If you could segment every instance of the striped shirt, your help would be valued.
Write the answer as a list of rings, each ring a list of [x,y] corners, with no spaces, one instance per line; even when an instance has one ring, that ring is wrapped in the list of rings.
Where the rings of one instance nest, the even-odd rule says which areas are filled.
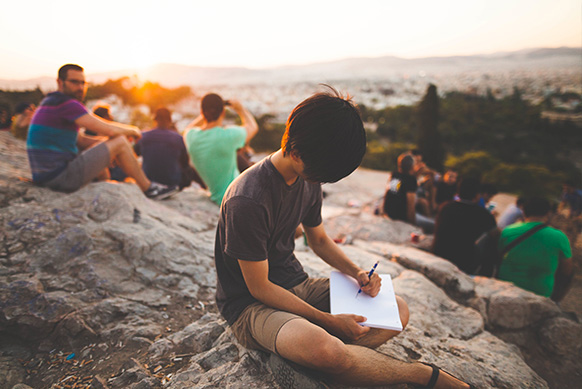
[[[47,95],[35,112],[30,124],[27,142],[27,150],[33,181],[37,184],[43,184],[58,176],[66,167],[68,163],[78,155],[77,138],[79,127],[75,124],[75,120],[89,112],[84,105],[75,99],[60,92],[54,92]]]

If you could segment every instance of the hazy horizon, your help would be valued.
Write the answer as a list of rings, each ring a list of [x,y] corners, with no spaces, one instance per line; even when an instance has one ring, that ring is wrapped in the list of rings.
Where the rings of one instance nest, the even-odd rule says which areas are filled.
[[[96,4],[66,0],[55,0],[51,2],[10,2],[4,5],[0,18],[0,35],[4,38],[0,44],[0,79],[27,79],[55,75],[58,68],[65,63],[78,63],[90,74],[127,69],[143,69],[159,63],[166,63],[205,67],[239,67],[258,69],[325,62],[349,58],[394,56],[407,59],[430,57],[483,55],[533,48],[582,47],[582,5],[579,0],[546,0],[535,2],[523,0],[478,0],[474,1],[444,0],[438,3],[426,0],[412,0],[407,3],[365,0],[356,4],[347,0],[297,0],[293,2],[276,2],[260,0],[210,2],[169,0],[163,4],[153,0],[129,1],[103,0]]]
[[[255,70],[266,70],[284,68],[289,67],[314,65],[353,59],[369,59],[371,60],[392,57],[407,60],[418,60],[432,58],[467,57],[476,56],[493,56],[521,52],[533,51],[542,49],[580,49],[582,55],[582,46],[576,47],[561,46],[559,47],[529,47],[520,49],[513,51],[500,51],[485,53],[441,55],[429,56],[407,57],[396,56],[388,54],[376,56],[364,56],[342,57],[319,61],[258,67],[230,65],[219,65],[215,66],[209,65],[185,64],[179,63],[159,62],[146,67],[136,68],[120,68],[102,71],[97,71],[93,72],[85,67],[85,72],[90,76],[111,73],[127,73],[126,75],[145,73],[153,68],[157,66],[170,65],[193,67],[221,69],[236,68]],[[42,78],[55,78],[58,68],[56,68],[49,74],[40,74],[29,77],[21,78],[7,78],[0,76],[0,79],[16,81],[21,81],[32,80]]]

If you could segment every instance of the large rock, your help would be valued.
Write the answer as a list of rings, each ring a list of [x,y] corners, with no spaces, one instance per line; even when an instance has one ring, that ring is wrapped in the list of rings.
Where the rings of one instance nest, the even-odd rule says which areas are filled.
[[[216,276],[213,263],[214,240],[218,209],[204,191],[190,188],[163,202],[150,201],[134,184],[93,183],[69,195],[36,187],[16,177],[30,177],[23,145],[0,133],[0,155],[10,159],[0,165],[0,354],[1,362],[0,386],[22,384],[40,388],[78,379],[78,385],[107,388],[188,388],[239,387],[276,388],[281,373],[266,353],[242,348],[218,312],[214,300]],[[383,192],[384,176],[373,186],[364,186],[357,176],[324,187],[328,195],[324,202],[325,224],[332,237],[346,237],[342,250],[364,270],[379,260],[378,272],[391,274],[397,292],[410,305],[410,323],[404,332],[378,349],[399,360],[432,362],[481,387],[546,387],[545,383],[525,362],[519,349],[488,331],[504,330],[503,339],[529,339],[541,350],[539,355],[527,354],[529,364],[543,372],[552,367],[554,355],[571,362],[566,370],[559,370],[562,376],[580,369],[580,361],[568,356],[580,351],[577,323],[570,322],[545,300],[530,299],[518,294],[511,285],[476,283],[451,264],[428,253],[405,246],[417,228],[371,215],[371,209]],[[327,277],[331,269],[299,239],[296,254],[312,277]],[[511,316],[507,310],[524,310],[518,325]],[[14,356],[15,344],[29,351]],[[544,359],[546,365],[533,363]]]
[[[475,281],[478,286],[476,289],[477,293],[486,301],[488,308],[488,324],[492,327],[499,327],[503,329],[520,329],[536,324],[560,314],[561,310],[552,300],[514,286],[513,284],[507,282],[489,279],[484,277],[475,277]]]
[[[460,301],[469,300],[475,296],[475,286],[473,280],[467,275],[459,270],[455,265],[448,261],[425,251],[414,248],[381,241],[359,241],[357,240],[353,243],[358,247],[364,248],[369,251],[393,259],[404,267],[420,272],[430,279],[449,294],[452,297]]]

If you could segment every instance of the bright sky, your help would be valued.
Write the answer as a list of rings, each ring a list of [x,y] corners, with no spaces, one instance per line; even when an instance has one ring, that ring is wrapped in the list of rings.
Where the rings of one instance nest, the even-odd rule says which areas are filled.
[[[181,0],[109,0],[87,1],[78,0],[24,1],[13,0],[3,3],[0,15],[0,79],[23,79],[46,75],[54,76],[61,65],[71,62],[83,66],[87,73],[127,69],[139,69],[158,63],[173,63],[198,66],[238,66],[256,68],[317,62],[360,56],[373,57],[392,55],[408,58],[436,56],[483,54],[537,47],[582,47],[582,2],[578,0],[292,0],[285,1],[269,0]]]

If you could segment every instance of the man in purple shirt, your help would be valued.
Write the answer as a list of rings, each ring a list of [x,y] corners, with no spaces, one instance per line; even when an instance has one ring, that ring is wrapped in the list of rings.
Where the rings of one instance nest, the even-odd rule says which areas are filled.
[[[81,102],[84,98],[87,88],[83,68],[73,64],[66,64],[59,69],[57,82],[58,91],[48,94],[37,109],[32,119],[27,140],[27,150],[34,184],[48,187],[57,191],[72,192],[77,190],[94,179],[115,160],[128,176],[133,178],[148,198],[161,199],[168,197],[177,191],[177,187],[170,187],[151,181],[146,177],[133,153],[126,136],[141,138],[141,133],[137,127],[104,120],[89,112]],[[88,129],[99,135],[108,137],[108,140],[94,145],[95,141],[79,133],[80,126]],[[79,150],[87,149],[79,154]]]

